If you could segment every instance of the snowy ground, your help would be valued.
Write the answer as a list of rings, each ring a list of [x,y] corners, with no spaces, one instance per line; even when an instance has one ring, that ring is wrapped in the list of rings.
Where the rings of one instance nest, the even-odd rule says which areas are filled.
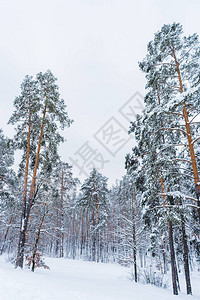
[[[5,262],[5,256],[0,257],[0,300],[87,300],[153,300],[160,299],[164,300],[179,299],[187,299],[191,297],[186,295],[184,291],[178,296],[173,296],[171,291],[148,285],[136,284],[130,280],[130,270],[121,266],[112,264],[97,264],[90,262],[53,258],[47,258],[45,261],[51,270],[37,269],[34,274],[29,270],[24,270],[14,269],[13,265]],[[196,274],[193,278],[193,300],[200,299],[200,275]]]

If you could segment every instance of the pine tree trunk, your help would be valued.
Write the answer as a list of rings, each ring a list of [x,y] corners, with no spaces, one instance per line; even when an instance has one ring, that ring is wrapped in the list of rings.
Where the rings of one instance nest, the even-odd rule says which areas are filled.
[[[192,296],[192,291],[190,278],[189,261],[187,238],[185,228],[185,224],[183,214],[181,214],[181,222],[182,234],[183,252],[184,267],[185,275],[186,284],[187,294],[191,294]]]
[[[58,258],[59,244],[58,237],[56,237],[55,246],[55,254]]]
[[[188,114],[187,107],[185,104],[183,111],[183,116],[185,120],[185,125],[186,129],[189,148],[193,171],[194,176],[195,186],[196,186],[199,181],[199,177],[198,173],[196,160],[193,143],[192,142],[191,132],[189,123],[189,119]],[[189,267],[188,258],[188,251],[187,240],[185,230],[184,217],[182,213],[181,215],[182,236],[183,238],[183,249],[185,276],[186,280],[187,294],[192,294],[190,279]],[[177,60],[173,44],[172,46],[172,55],[173,55],[177,71],[179,83],[180,93],[183,93],[183,86],[180,69],[179,68],[179,64]],[[157,87],[157,91],[159,106],[160,104],[160,100],[158,88]],[[177,280],[178,282],[178,274],[176,266],[175,265],[175,269]],[[161,182],[162,190],[164,191],[163,181],[161,176]],[[198,209],[199,217],[199,224],[200,222],[200,209]],[[165,140],[163,134],[163,142],[165,145]],[[197,189],[197,200],[198,198],[198,193],[199,189]],[[170,249],[173,253],[173,249],[171,249],[172,245],[170,245]],[[173,226],[169,224],[169,228]],[[176,287],[174,287],[174,291],[176,291]],[[172,237],[173,238],[173,234],[170,234]],[[164,206],[165,204],[165,198],[164,200]],[[200,207],[200,202],[198,206]],[[172,254],[171,257],[173,256]],[[164,257],[163,258],[165,261]],[[173,274],[172,277],[174,276]]]
[[[60,224],[61,226],[60,231],[61,229],[60,238],[60,257],[63,257],[64,253],[63,246],[64,238],[63,234],[64,226],[64,219],[63,204],[63,199],[64,183],[64,172],[62,168],[61,183],[61,219]]]
[[[163,240],[162,233],[161,236],[161,250],[163,258],[163,273],[166,274],[167,274],[166,258],[165,251],[165,244]]]
[[[35,162],[33,174],[31,186],[31,190],[30,194],[29,203],[28,203],[26,216],[27,220],[29,219],[30,211],[32,206],[34,195],[36,179],[37,172],[38,168],[39,158],[41,146],[41,144],[43,136],[44,126],[46,114],[47,106],[47,99],[46,101],[43,114],[43,118],[41,128],[40,135],[38,143],[37,152]]]
[[[138,281],[137,270],[137,252],[136,235],[136,230],[135,217],[135,213],[134,202],[135,201],[136,204],[136,197],[135,188],[134,186],[134,190],[133,194],[134,193],[132,197],[131,198],[131,204],[132,208],[131,206],[132,212],[132,224],[133,224],[132,228],[133,244],[133,255],[134,271],[134,279],[136,283]],[[133,201],[133,197],[134,197],[134,201]]]
[[[72,231],[73,229],[72,236],[72,258],[75,259],[75,211],[74,209],[73,216],[73,220]]]
[[[35,163],[33,175],[32,179],[31,190],[28,206],[26,208],[26,202],[23,201],[23,213],[22,211],[23,217],[21,223],[20,234],[18,248],[18,253],[16,263],[16,267],[20,267],[23,268],[24,255],[26,238],[26,233],[28,225],[28,222],[32,205],[33,203],[35,186],[37,170],[38,166],[40,150],[44,127],[44,123],[46,114],[47,105],[47,101],[46,101],[44,110],[43,115],[43,119],[41,128],[40,137],[38,143],[37,153]],[[25,192],[27,190],[25,188],[24,190]],[[24,194],[26,195],[28,193],[27,192]],[[28,147],[27,149],[27,154],[28,152]],[[28,162],[26,162],[27,164],[28,166]],[[27,157],[29,157],[28,154]]]
[[[95,261],[96,259],[96,235],[94,232],[92,240],[92,261]]]
[[[90,250],[89,252],[90,244],[90,229],[91,231],[89,220],[89,214],[88,209],[86,209],[86,213],[85,228],[85,246],[86,254],[87,258],[90,258]]]
[[[95,183],[94,185],[94,189],[96,193],[95,200],[95,225],[98,226],[98,206],[99,206],[98,202],[98,198]],[[99,228],[98,231],[95,232],[95,240],[96,256],[96,261],[99,262]]]
[[[99,262],[100,257],[99,248],[99,232],[96,232],[96,262]]]
[[[80,245],[80,256],[84,255],[83,254],[83,250],[86,242],[86,237],[84,240],[84,237],[86,233],[84,233],[84,214],[86,214],[85,209],[82,213],[81,222],[81,230]]]
[[[173,233],[172,222],[170,221],[168,221],[168,225],[169,241],[170,248],[171,262],[171,267],[172,277],[173,293],[174,295],[178,295],[177,281],[176,274],[177,273],[176,271],[175,254],[174,248]]]
[[[173,231],[172,222],[170,221],[168,221],[168,227],[169,241],[170,249],[171,265],[172,279],[173,293],[174,295],[178,295],[178,288],[180,291],[180,287],[178,278],[178,274],[176,265],[175,254],[173,236]],[[163,181],[162,176],[160,176],[160,179],[162,191],[163,195],[165,191],[164,189],[164,185]],[[170,205],[174,205],[173,198],[174,197],[168,197],[170,202]],[[166,200],[164,194],[163,197],[164,207],[166,204]],[[169,192],[169,187],[168,190]]]
[[[198,219],[200,225],[200,203],[199,199],[200,193],[200,183],[198,170],[197,165],[196,157],[194,149],[194,142],[192,139],[191,131],[190,126],[188,111],[186,103],[184,103],[183,114],[183,115],[185,122],[185,126],[187,134],[187,137],[190,155],[193,172],[195,187],[196,194],[197,198],[198,214]],[[178,76],[179,83],[179,87],[180,93],[183,93],[183,84],[180,70],[179,66],[179,62],[177,60],[175,50],[173,44],[172,45],[172,54],[174,58],[175,63]]]
[[[168,227],[169,241],[170,249],[171,265],[172,279],[173,293],[174,295],[178,295],[178,286],[179,286],[178,275],[176,264],[175,255],[174,245],[173,236],[173,231],[172,222],[170,221],[168,221]],[[165,190],[164,189],[164,185],[163,180],[161,175],[160,173],[160,178],[162,193],[164,194]],[[170,204],[173,205],[173,197],[169,197]],[[163,200],[165,206],[166,204],[166,200],[164,195],[163,195]],[[169,187],[168,190],[169,192]],[[178,282],[178,285],[177,284]]]
[[[32,261],[32,270],[30,271],[34,272],[35,266],[35,258],[37,253],[37,249],[40,237],[40,234],[43,223],[45,216],[46,212],[45,211],[42,217],[41,222],[39,226],[37,235],[34,247]]]
[[[92,214],[93,226],[92,241],[92,261],[95,261],[96,259],[96,232],[94,232],[95,226],[95,217],[94,208],[92,205]]]
[[[25,249],[26,235],[27,227],[28,223],[27,225],[27,220],[26,218],[22,220],[22,226],[21,224],[19,239],[18,250],[16,263],[16,267],[24,268],[23,267],[24,257]]]

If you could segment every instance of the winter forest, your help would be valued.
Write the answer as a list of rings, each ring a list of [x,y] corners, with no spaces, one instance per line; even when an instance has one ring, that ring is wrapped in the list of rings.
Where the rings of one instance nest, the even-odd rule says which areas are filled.
[[[73,125],[73,116],[68,115],[67,103],[61,98],[56,79],[50,70],[38,73],[35,77],[26,74],[21,85],[21,92],[13,101],[13,110],[8,121],[15,130],[14,137],[8,138],[1,129],[0,132],[0,256],[9,255],[13,269],[28,269],[33,272],[41,268],[52,270],[44,258],[48,257],[87,261],[109,264],[118,264],[130,269],[133,284],[151,284],[163,289],[168,287],[173,295],[180,294],[180,276],[184,277],[186,294],[193,295],[193,282],[191,274],[200,272],[200,120],[200,49],[199,36],[195,33],[186,37],[183,27],[178,23],[164,24],[154,35],[147,46],[146,56],[139,63],[138,67],[145,76],[146,80],[144,103],[144,110],[131,122],[127,133],[134,136],[135,144],[127,154],[121,167],[126,169],[126,175],[115,185],[108,187],[108,178],[97,169],[93,168],[84,182],[74,176],[70,162],[60,160],[59,145],[64,142],[67,152],[68,146],[61,132]],[[13,167],[16,150],[22,156],[17,170]]]

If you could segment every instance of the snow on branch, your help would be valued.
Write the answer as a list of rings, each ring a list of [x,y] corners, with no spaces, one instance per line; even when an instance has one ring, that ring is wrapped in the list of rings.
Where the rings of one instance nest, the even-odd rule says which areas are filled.
[[[165,127],[167,128],[163,127],[164,128],[161,128],[152,134],[154,135],[163,130],[164,131],[169,130],[174,131],[175,130],[180,131],[186,135],[188,136],[188,133],[185,131],[179,128],[171,128]]]

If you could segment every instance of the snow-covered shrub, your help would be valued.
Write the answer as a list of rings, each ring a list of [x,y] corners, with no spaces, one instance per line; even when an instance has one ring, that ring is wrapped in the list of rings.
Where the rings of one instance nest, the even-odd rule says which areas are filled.
[[[140,280],[144,282],[142,283],[154,285],[158,287],[167,288],[169,284],[168,285],[168,281],[164,274],[159,273],[151,269],[145,269],[141,277],[142,279]]]

